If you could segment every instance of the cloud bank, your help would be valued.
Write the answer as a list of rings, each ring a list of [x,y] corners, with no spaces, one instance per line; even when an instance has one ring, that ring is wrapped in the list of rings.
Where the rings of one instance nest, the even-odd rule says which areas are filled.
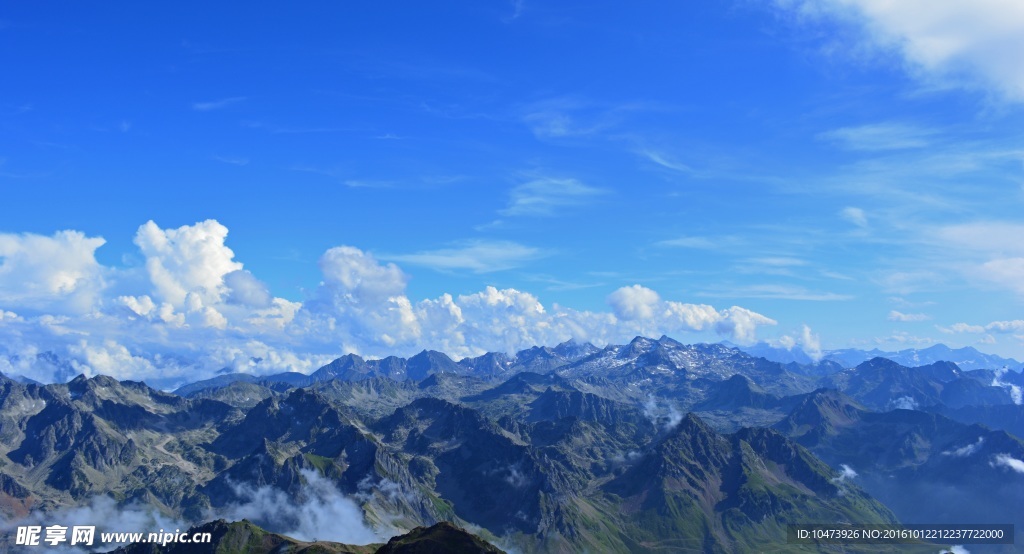
[[[777,324],[773,319],[739,306],[723,308],[663,299],[656,291],[637,284],[617,289],[608,296],[609,311],[583,311],[556,305],[546,306],[530,292],[490,287],[475,293],[414,300],[405,292],[410,277],[396,264],[384,262],[352,245],[329,248],[318,261],[322,280],[302,303],[274,297],[264,282],[247,270],[227,245],[228,229],[213,219],[173,229],[164,229],[151,220],[139,227],[133,240],[144,263],[136,267],[108,267],[99,263],[94,254],[106,241],[75,231],[60,231],[51,236],[0,233],[0,372],[24,375],[44,382],[66,380],[78,374],[106,374],[121,379],[140,379],[163,387],[208,376],[223,368],[259,374],[283,371],[310,372],[335,357],[350,352],[366,356],[411,355],[423,349],[440,350],[457,359],[490,351],[513,352],[534,345],[552,345],[572,338],[597,344],[622,343],[639,334],[683,336],[692,332],[742,343],[755,343],[758,327]]]

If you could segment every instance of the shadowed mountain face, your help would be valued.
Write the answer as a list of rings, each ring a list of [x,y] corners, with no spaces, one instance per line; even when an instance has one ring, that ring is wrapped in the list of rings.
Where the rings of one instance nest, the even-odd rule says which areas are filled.
[[[823,387],[839,390],[868,407],[875,410],[907,409],[943,405],[955,408],[971,405],[993,405],[1014,403],[1010,389],[979,381],[977,376],[964,373],[954,364],[946,362],[937,362],[927,366],[907,367],[884,358],[874,358],[857,366],[823,378],[819,383]]]
[[[641,461],[605,486],[606,491],[622,499],[622,507],[631,516],[628,521],[634,525],[627,535],[670,549],[693,549],[716,552],[744,551],[759,544],[781,544],[785,542],[785,523],[799,521],[871,522],[876,523],[892,522],[896,519],[889,511],[856,489],[849,489],[836,483],[836,472],[806,450],[773,431],[762,429],[745,429],[731,435],[719,435],[692,413],[656,445]]]
[[[1024,442],[1012,435],[980,425],[959,423],[936,413],[901,409],[882,413],[872,412],[837,391],[821,390],[806,396],[788,417],[776,425],[776,429],[803,445],[834,467],[847,466],[857,474],[853,480],[893,509],[901,521],[921,523],[953,523],[981,521],[1024,524],[1024,464],[1017,465],[1015,461],[1024,460]]]
[[[1016,489],[1016,461],[1024,459],[1019,440],[1005,432],[959,423],[933,413],[906,410],[872,412],[898,393],[969,419],[972,399],[993,400],[990,376],[961,371],[950,363],[911,369],[879,360],[819,379],[721,345],[684,345],[666,337],[656,340],[640,337],[626,345],[599,348],[572,343],[520,352],[513,359],[493,354],[458,362],[429,351],[407,359],[366,360],[346,355],[309,376],[290,374],[257,379],[223,379],[181,388],[187,398],[104,377],[79,377],[64,385],[23,384],[0,376],[0,512],[7,519],[84,503],[108,494],[123,506],[147,507],[191,523],[244,512],[275,533],[289,531],[309,505],[343,504],[382,537],[447,521],[476,530],[485,539],[524,552],[748,551],[784,543],[787,522],[893,522],[889,508],[867,495],[861,485],[893,506],[898,517],[909,517],[901,501],[940,498],[917,489],[927,483],[957,491],[975,479]],[[992,510],[1014,510],[1019,502],[993,486],[980,488],[992,501]],[[846,392],[812,389],[826,381]],[[255,509],[273,500],[276,512]],[[898,479],[899,487],[883,487],[884,479]],[[855,468],[860,477],[850,477],[843,465]]]

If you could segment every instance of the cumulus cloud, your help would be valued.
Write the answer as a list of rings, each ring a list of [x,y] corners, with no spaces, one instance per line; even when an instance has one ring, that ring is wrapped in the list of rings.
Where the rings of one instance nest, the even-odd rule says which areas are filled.
[[[960,333],[969,333],[973,334],[994,333],[1004,334],[1013,333],[1019,333],[1024,330],[1024,320],[1007,320],[1005,321],[996,321],[983,325],[969,324],[961,322],[945,327],[939,326],[938,328],[941,332],[949,334]]]
[[[813,333],[811,329],[808,325],[804,324],[799,333],[792,335],[783,335],[778,340],[778,344],[790,351],[799,345],[802,351],[815,361],[820,360],[823,355],[819,336]]]
[[[777,321],[742,307],[734,306],[721,312],[721,318],[715,325],[715,329],[719,334],[727,336],[742,344],[753,344],[756,340],[756,328],[763,325],[776,325]]]
[[[960,322],[947,327],[938,327],[941,332],[949,334],[956,333],[985,333],[985,326],[973,325]]]
[[[242,269],[242,264],[233,260],[235,254],[224,244],[229,230],[214,219],[175,229],[161,229],[154,221],[148,221],[138,229],[134,241],[146,258],[145,266],[157,297],[170,303],[177,308],[184,306],[190,295],[207,304],[219,302],[226,291],[224,280],[225,275]]]
[[[95,258],[95,250],[107,242],[102,238],[85,236],[82,232],[66,230],[58,232],[51,236],[0,233],[0,300],[5,308],[40,310],[56,310],[80,313],[88,311],[92,308],[105,284],[101,267]]]
[[[145,262],[140,268],[111,268],[98,265],[93,254],[104,239],[89,239],[73,231],[49,237],[4,234],[4,273],[0,277],[0,357],[2,370],[49,382],[65,380],[79,373],[137,379],[166,387],[209,376],[222,369],[260,374],[284,371],[309,371],[348,351],[366,356],[411,355],[423,349],[442,350],[457,359],[490,351],[512,352],[535,345],[551,345],[572,338],[597,344],[624,343],[636,335],[685,337],[689,333],[717,334],[739,343],[753,343],[760,326],[777,324],[771,318],[736,305],[725,309],[664,299],[656,291],[636,284],[610,292],[607,311],[582,311],[554,304],[546,305],[528,291],[487,287],[480,292],[414,300],[406,292],[409,277],[400,267],[350,245],[328,249],[318,261],[323,280],[302,303],[274,297],[264,283],[243,267],[227,244],[228,229],[213,219],[167,230],[150,221],[140,227],[134,239]],[[817,340],[807,328],[801,339],[806,348],[818,349]],[[79,306],[66,300],[79,292],[88,300]],[[32,253],[36,250],[52,253],[53,261]],[[33,279],[36,290],[21,281]]]
[[[607,298],[615,316],[628,327],[634,328],[641,334],[665,334],[712,329],[719,334],[743,344],[749,344],[756,341],[756,330],[759,326],[778,324],[775,320],[741,307],[735,306],[720,311],[709,305],[701,305],[662,300],[656,292],[639,284],[617,289]]]
[[[1024,5],[1014,0],[981,0],[974,2],[962,2],[955,0],[907,0],[896,2],[881,0],[778,0],[776,4],[789,11],[797,13],[809,20],[827,19],[848,24],[857,29],[863,44],[883,52],[896,53],[911,73],[930,85],[957,86],[990,91],[1006,99],[1018,102],[1024,100],[1024,67],[1019,62],[1018,52],[1024,51]]]
[[[608,302],[612,307],[616,316],[624,320],[652,319],[661,302],[659,295],[651,289],[638,285],[619,288],[608,297]]]
[[[985,326],[985,330],[994,332],[1005,333],[1017,332],[1024,331],[1024,320],[1012,320],[1008,321],[997,321],[989,323]]]
[[[266,308],[272,305],[273,299],[266,285],[257,279],[249,272],[245,270],[237,270],[223,275],[223,281],[227,291],[227,303],[259,308]]]

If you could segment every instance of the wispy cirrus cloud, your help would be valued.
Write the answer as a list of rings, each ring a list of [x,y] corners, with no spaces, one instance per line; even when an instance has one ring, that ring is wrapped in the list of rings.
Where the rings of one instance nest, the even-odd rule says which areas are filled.
[[[655,246],[674,248],[682,248],[704,250],[717,250],[741,245],[745,243],[744,238],[734,235],[724,235],[720,236],[683,236],[656,242]]]
[[[511,269],[522,266],[529,262],[548,256],[550,253],[542,249],[528,246],[512,241],[478,240],[462,241],[450,247],[405,254],[383,254],[380,258],[423,266],[442,271],[468,270],[477,273],[487,273]]]
[[[1024,101],[1024,64],[1020,63],[1019,53],[1024,51],[1024,4],[1014,0],[980,0],[973,2],[954,0],[904,0],[897,2],[882,0],[777,0],[775,4],[785,12],[795,14],[805,22],[829,21],[844,24],[858,35],[862,47],[882,53],[897,56],[903,67],[929,87],[980,89],[1014,102]],[[834,51],[850,51],[849,45],[845,46]]]
[[[977,221],[967,223],[943,226],[931,230],[929,242],[948,251],[953,248],[960,259],[957,268],[969,280],[975,283],[981,282],[1011,291],[1024,296],[1024,244],[1019,238],[1024,235],[1024,225],[1015,222],[1001,221]]]
[[[848,206],[839,211],[839,215],[841,218],[863,229],[868,227],[868,221],[866,213],[863,209],[856,207]]]
[[[232,156],[221,156],[213,156],[213,159],[219,162],[231,165],[242,166],[248,165],[250,161],[248,158]]]
[[[905,313],[894,310],[891,310],[887,318],[889,321],[900,322],[919,322],[931,319],[927,314],[919,313]]]
[[[937,132],[931,129],[904,123],[888,122],[838,128],[818,134],[817,139],[832,143],[842,148],[850,150],[872,151],[898,150],[927,147],[931,142],[932,138]]]
[[[245,101],[248,97],[240,96],[235,97],[229,97],[211,101],[195,102],[192,105],[192,109],[196,111],[212,111],[222,109],[232,105]]]
[[[1005,320],[1001,321],[994,321],[984,325],[970,324],[961,322],[945,327],[937,327],[941,331],[949,334],[958,333],[969,333],[973,334],[992,333],[1019,333],[1024,332],[1024,320]]]
[[[357,129],[333,127],[305,126],[284,126],[258,121],[242,121],[244,127],[266,131],[273,134],[308,134],[331,133],[356,130]]]
[[[585,205],[608,193],[607,190],[591,186],[573,178],[563,178],[544,176],[539,176],[510,189],[508,206],[501,210],[499,214],[510,217],[517,216],[548,217],[557,215],[561,209]]]
[[[674,159],[659,151],[648,149],[641,149],[638,153],[643,157],[661,167],[675,171],[688,174],[694,174],[695,170],[691,166]]]
[[[844,301],[853,299],[852,295],[809,290],[803,287],[788,285],[762,284],[710,290],[699,293],[699,296],[708,297],[743,298],[754,298],[777,299],[811,301]]]

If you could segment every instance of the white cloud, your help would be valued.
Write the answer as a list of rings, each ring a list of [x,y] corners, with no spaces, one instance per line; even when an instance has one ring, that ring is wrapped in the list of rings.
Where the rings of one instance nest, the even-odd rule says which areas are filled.
[[[60,231],[51,236],[32,234],[0,234],[0,303],[7,308],[24,308],[34,310],[55,310],[81,313],[92,309],[100,292],[105,286],[101,267],[95,258],[95,251],[106,242],[103,238],[86,236],[79,231]]]
[[[522,119],[538,139],[560,139],[591,136],[601,132],[616,124],[618,118],[610,111],[584,99],[568,97],[557,97],[534,103],[525,107]]]
[[[272,305],[273,299],[266,285],[254,277],[248,270],[237,270],[223,275],[223,281],[227,291],[226,301],[230,304],[237,304],[257,308],[265,308]]]
[[[180,309],[185,305],[189,294],[197,295],[204,304],[219,302],[226,291],[224,284],[224,276],[232,272],[242,270],[242,264],[234,261],[234,253],[224,244],[229,230],[215,220],[207,220],[194,225],[164,230],[151,221],[140,226],[134,240],[146,258],[145,266],[157,297]]]
[[[65,380],[78,373],[110,375],[168,385],[210,376],[222,368],[259,374],[284,371],[310,371],[341,353],[407,356],[425,348],[441,350],[456,358],[492,351],[513,352],[530,346],[555,344],[571,338],[602,344],[626,342],[637,334],[683,337],[691,333],[716,334],[744,344],[755,341],[758,328],[776,321],[737,305],[720,311],[711,305],[665,300],[654,290],[634,284],[611,292],[608,311],[581,311],[557,305],[546,306],[530,292],[489,287],[477,293],[413,300],[406,293],[408,277],[396,264],[383,262],[356,247],[340,246],[327,250],[319,261],[323,282],[301,303],[273,297],[263,282],[242,267],[226,244],[227,228],[213,220],[166,230],[151,221],[140,227],[135,240],[146,262],[143,269],[102,268],[92,255],[103,239],[89,239],[70,231],[53,237],[5,236],[8,255],[0,282],[4,302],[20,313],[0,309],[0,371],[22,374],[42,381]],[[72,310],[66,296],[87,290],[89,310]],[[28,296],[14,276],[28,276],[41,285]],[[40,251],[55,253],[53,262],[34,255],[24,241],[39,241]],[[48,309],[48,313],[22,312],[23,303]],[[802,340],[811,346],[818,340],[807,332]],[[10,302],[31,296],[33,302]]]
[[[1024,461],[1014,458],[1008,454],[999,454],[994,457],[993,462],[989,462],[994,466],[1001,466],[1022,474],[1024,474]]]
[[[901,322],[919,322],[931,319],[928,315],[920,313],[904,313],[894,310],[890,310],[888,317],[888,321]]]
[[[981,325],[969,324],[961,322],[953,324],[948,327],[938,327],[940,331],[950,334],[955,333],[964,333],[981,334],[986,332],[1003,334],[1012,333],[1018,333],[1024,330],[1024,320],[1005,320],[991,322],[985,325]]]
[[[475,273],[485,273],[510,269],[547,255],[543,250],[509,241],[487,241],[477,240],[467,242],[453,248],[446,248],[410,254],[388,255],[387,259],[425,266],[440,270],[469,270]]]
[[[776,325],[777,321],[742,307],[734,306],[721,312],[721,318],[715,325],[715,329],[719,334],[727,336],[741,344],[751,344],[756,342],[756,330],[758,326],[767,325]]]
[[[499,213],[506,216],[554,216],[562,209],[582,205],[590,202],[607,191],[587,185],[575,179],[569,178],[538,177],[515,187],[510,191],[509,205]]]
[[[857,472],[853,468],[846,464],[840,464],[839,475],[831,480],[832,482],[840,484],[858,477]]]
[[[730,243],[736,243],[735,239],[731,237],[723,238],[718,238],[695,236],[686,236],[678,238],[664,240],[656,243],[657,246],[687,248],[707,250],[716,250]]]
[[[800,346],[802,351],[814,360],[820,360],[823,354],[819,336],[813,333],[811,329],[808,325],[804,324],[799,332],[796,336],[788,335],[783,335],[778,340],[778,344],[790,351],[797,346]]]
[[[395,265],[390,263],[385,265],[379,264],[373,256],[349,245],[330,248],[320,259],[319,264],[326,285],[343,291],[357,302],[368,303],[377,302],[402,293],[409,278]]]
[[[642,407],[644,415],[648,418],[655,427],[658,427],[667,432],[676,427],[682,420],[684,416],[670,399],[663,405],[653,396],[648,396]]]
[[[690,166],[674,160],[659,152],[645,149],[640,152],[641,155],[649,160],[662,167],[676,171],[693,175],[694,171]]]
[[[87,376],[106,375],[119,379],[129,379],[141,375],[150,375],[156,372],[151,361],[145,357],[133,355],[126,347],[112,340],[108,339],[98,343],[90,343],[83,339],[69,346],[67,352],[72,358],[71,364],[76,372]]]
[[[897,332],[887,337],[874,338],[874,342],[879,345],[891,344],[906,345],[925,345],[932,344],[936,341],[929,337],[920,337],[904,332]]]
[[[992,380],[991,386],[1001,387],[1006,389],[1009,393],[1013,402],[1018,405],[1024,404],[1024,391],[1020,386],[1003,381],[1002,377],[1009,371],[1007,367],[1003,367],[994,371],[993,382]]]
[[[381,264],[371,255],[349,245],[328,249],[318,263],[325,279],[299,316],[306,314],[312,316],[311,324],[315,327],[308,330],[322,336],[325,341],[340,339],[343,346],[355,350],[362,350],[357,345],[394,345],[413,341],[420,336],[420,327],[411,303],[404,293],[408,277],[394,264]]]
[[[48,526],[57,523],[66,527],[80,526],[96,526],[95,538],[97,542],[102,532],[123,533],[151,533],[161,529],[170,532],[177,530],[184,531],[190,527],[186,522],[170,518],[149,506],[137,504],[121,505],[111,497],[98,495],[91,498],[85,503],[75,506],[68,506],[49,511],[35,510],[22,519],[0,522],[0,531],[13,532],[17,526],[32,525]],[[104,546],[116,546],[116,544],[104,544]],[[73,553],[79,550],[68,550]]]
[[[967,323],[957,323],[947,327],[938,327],[941,332],[949,334],[956,333],[981,333],[985,332],[984,326],[965,324]]]
[[[376,533],[366,525],[364,514],[355,501],[341,493],[329,480],[313,471],[304,469],[299,471],[305,483],[294,498],[281,490],[268,486],[257,488],[245,485],[234,485],[234,491],[243,501],[209,514],[208,519],[223,518],[230,520],[249,519],[269,530],[305,541],[324,540],[353,544],[366,544],[381,541]]]
[[[212,101],[196,102],[192,104],[192,108],[197,111],[211,111],[221,109],[237,103],[245,101],[247,97],[230,97]]]
[[[783,267],[781,268],[804,266],[809,263],[805,260],[798,258],[782,256],[774,256],[772,257],[765,257],[749,258],[746,261],[754,264],[778,268]]]
[[[819,134],[817,138],[835,143],[846,149],[870,151],[895,150],[924,147],[929,144],[929,140],[934,131],[906,124],[892,122],[839,128]]]
[[[855,207],[844,207],[839,213],[841,218],[859,227],[864,228],[868,227],[868,222],[866,214],[863,209]]]
[[[608,298],[608,302],[620,324],[620,328],[633,329],[638,333],[652,336],[713,329],[718,334],[727,336],[740,343],[746,344],[756,342],[756,328],[763,325],[776,325],[775,320],[741,307],[735,306],[720,311],[707,304],[692,304],[662,300],[656,292],[639,284],[616,289]]]
[[[972,455],[980,449],[984,443],[984,437],[979,437],[976,442],[950,451],[945,451],[941,453],[945,455],[957,457],[967,457]]]
[[[701,293],[701,296],[716,297],[751,298],[761,298],[795,300],[812,301],[841,301],[850,300],[854,297],[849,295],[830,292],[821,292],[809,290],[803,287],[787,285],[764,284],[737,287],[720,291],[710,291]]]
[[[864,42],[882,51],[896,53],[905,63],[908,70],[929,85],[957,86],[987,90],[1012,101],[1024,101],[1024,65],[1020,64],[1019,53],[1024,51],[1024,4],[1014,0],[979,0],[972,2],[953,0],[906,0],[895,2],[884,0],[778,0],[778,5],[813,18],[826,18],[851,23],[860,30]]]
[[[659,295],[651,289],[638,285],[619,288],[608,297],[608,302],[612,307],[615,314],[620,319],[629,321],[634,320],[650,319],[654,317],[656,311],[661,303]]]
[[[890,403],[893,409],[913,410],[917,410],[919,406],[918,402],[914,398],[910,396],[904,396],[897,398]]]
[[[1009,321],[997,321],[989,323],[985,327],[986,330],[1002,333],[1019,332],[1024,330],[1024,320],[1011,320]]]
[[[990,260],[980,265],[976,271],[979,276],[987,280],[1011,290],[1019,294],[1024,295],[1024,257],[1015,257],[1013,258],[1001,258]]]

